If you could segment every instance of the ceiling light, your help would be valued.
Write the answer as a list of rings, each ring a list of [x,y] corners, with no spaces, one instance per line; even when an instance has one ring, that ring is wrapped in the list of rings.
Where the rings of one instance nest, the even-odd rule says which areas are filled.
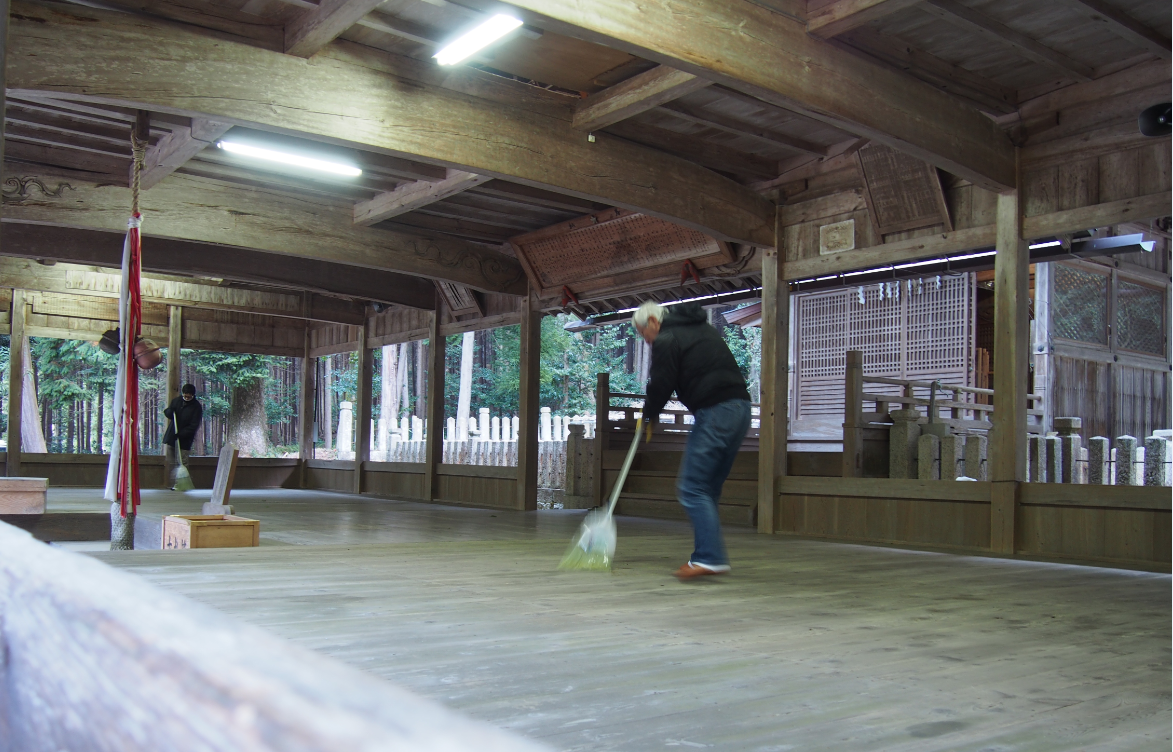
[[[1058,240],[1051,240],[1053,241],[1048,241],[1032,244],[1029,245],[1029,249],[1035,249],[1059,246],[1062,245],[1062,242]]]
[[[228,152],[248,157],[345,176],[356,177],[362,175],[362,170],[352,165],[338,162],[333,162],[285,152],[281,152],[226,140],[222,140],[217,143],[218,147]]]
[[[434,57],[440,65],[454,65],[464,60],[522,25],[522,21],[509,15],[497,14],[441,49]]]

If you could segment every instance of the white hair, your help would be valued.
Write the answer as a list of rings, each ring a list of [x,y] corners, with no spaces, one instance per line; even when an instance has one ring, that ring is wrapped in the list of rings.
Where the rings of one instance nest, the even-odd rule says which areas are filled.
[[[635,326],[642,329],[646,327],[649,319],[655,319],[662,323],[665,317],[666,312],[666,308],[653,301],[646,301],[639,306],[633,315],[632,320]]]

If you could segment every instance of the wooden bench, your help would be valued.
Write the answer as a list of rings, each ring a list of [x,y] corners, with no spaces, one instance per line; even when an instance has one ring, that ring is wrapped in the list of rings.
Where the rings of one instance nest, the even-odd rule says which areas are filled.
[[[8,515],[25,514],[41,515],[45,513],[48,478],[5,477],[0,479],[0,514]]]

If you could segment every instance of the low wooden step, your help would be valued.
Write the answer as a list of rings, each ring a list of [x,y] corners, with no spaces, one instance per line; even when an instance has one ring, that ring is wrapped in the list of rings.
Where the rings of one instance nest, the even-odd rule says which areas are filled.
[[[620,494],[620,500],[627,499],[653,500],[658,501],[679,502],[675,495],[624,492]],[[740,506],[748,507],[757,505],[755,500],[736,498],[727,498],[723,496],[719,502],[720,505]]]

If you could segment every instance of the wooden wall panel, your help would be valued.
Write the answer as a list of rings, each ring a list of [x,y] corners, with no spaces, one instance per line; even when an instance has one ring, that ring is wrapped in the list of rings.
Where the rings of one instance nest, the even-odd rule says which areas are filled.
[[[307,460],[305,464],[304,484],[307,489],[323,490],[347,493],[353,492],[354,480],[354,466],[352,461]]]
[[[1141,441],[1156,429],[1170,429],[1169,372],[1113,364],[1113,385],[1115,414],[1112,436],[1129,435],[1136,437]]]
[[[312,326],[310,330],[310,353],[315,357],[340,353],[357,351],[362,330],[360,326],[341,324],[320,326]],[[304,348],[304,341],[300,347]]]
[[[1051,408],[1054,416],[1082,418],[1082,435],[1085,440],[1095,436],[1109,436],[1111,430],[1110,367],[1108,363],[1056,355],[1050,359],[1053,372],[1051,379]]]
[[[1023,178],[1023,203],[1025,216],[1032,217],[1055,212],[1155,194],[1170,190],[1170,139],[1160,139],[1137,148],[1127,149],[1081,159],[1075,158],[1057,165],[1034,169],[1028,167]]]
[[[442,474],[437,476],[437,502],[507,509],[516,509],[517,502],[516,479],[508,478],[497,478]]]
[[[424,465],[419,464],[420,472],[398,472],[380,468],[380,466],[392,463],[364,463],[363,474],[363,487],[367,493],[377,496],[396,499],[405,499],[422,500],[424,496],[425,476],[423,470]]]
[[[1170,513],[1165,510],[1144,510],[1042,506],[1020,506],[1018,513],[1019,553],[1032,556],[1137,567],[1166,572],[1170,570]]]
[[[22,475],[29,477],[48,477],[50,487],[77,487],[100,488],[105,484],[108,455],[32,454],[22,454]],[[241,458],[238,463],[233,487],[239,489],[266,488],[296,488],[298,460],[279,458]],[[141,484],[144,489],[164,488],[163,457],[155,455],[140,455]],[[188,464],[195,487],[211,489],[215,477],[217,457],[191,457]]]
[[[905,544],[967,550],[988,550],[990,543],[990,508],[988,502],[790,494],[782,493],[779,497],[779,532],[844,540]]]

